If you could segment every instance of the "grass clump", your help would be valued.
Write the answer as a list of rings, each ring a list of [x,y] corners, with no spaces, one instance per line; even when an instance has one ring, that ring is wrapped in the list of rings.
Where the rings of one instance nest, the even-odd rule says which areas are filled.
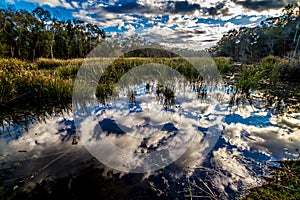
[[[258,88],[259,82],[262,78],[262,71],[258,68],[254,66],[246,66],[242,68],[241,74],[237,81],[235,85],[238,92],[244,95],[246,95],[246,97],[249,97],[250,95],[251,90],[254,90]]]
[[[234,72],[233,71],[233,69],[232,58],[228,57],[217,57],[213,59],[215,60],[214,61],[219,71],[222,75],[226,74]]]

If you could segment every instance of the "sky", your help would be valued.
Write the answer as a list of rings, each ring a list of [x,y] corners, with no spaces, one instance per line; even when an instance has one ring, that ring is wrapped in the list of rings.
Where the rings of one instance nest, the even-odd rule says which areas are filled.
[[[39,5],[48,10],[57,17],[65,20],[74,18],[98,25],[106,31],[107,35],[116,36],[116,35],[131,36],[137,34],[152,42],[157,42],[163,45],[180,48],[194,49],[198,50],[213,46],[225,33],[232,29],[244,26],[255,26],[268,17],[280,14],[283,7],[293,0],[172,0],[168,1],[156,0],[56,0],[0,0],[0,6],[6,7],[10,4],[14,5],[17,9],[25,9],[31,11]]]

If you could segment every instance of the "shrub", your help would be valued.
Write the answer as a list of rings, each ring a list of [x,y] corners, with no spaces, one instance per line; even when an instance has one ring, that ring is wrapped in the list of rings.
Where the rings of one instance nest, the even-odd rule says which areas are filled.
[[[284,82],[296,83],[300,83],[299,74],[300,76],[300,64],[298,63],[286,62],[282,62],[280,63],[280,67],[278,71],[278,72],[280,75],[280,80]]]
[[[300,160],[288,160],[284,161],[279,161],[281,167],[277,168],[271,168],[272,172],[269,177],[266,177],[267,183],[259,187],[251,189],[249,194],[244,197],[243,200],[266,199],[271,199],[269,200],[278,199],[295,199],[295,200],[300,198],[299,180],[300,166]]]
[[[216,57],[218,58],[214,58],[215,63],[218,69],[221,74],[225,74],[229,73],[233,71],[232,58],[228,57]]]
[[[281,60],[279,57],[273,56],[269,56],[264,58],[263,58],[260,67],[261,65],[261,70],[264,71],[264,76],[269,80],[271,85],[275,85],[279,80],[280,78],[280,74],[279,72],[280,68],[280,64]]]
[[[271,56],[268,56],[262,59],[261,63],[261,67],[264,69],[271,69],[280,62],[280,58],[275,56],[269,55]]]

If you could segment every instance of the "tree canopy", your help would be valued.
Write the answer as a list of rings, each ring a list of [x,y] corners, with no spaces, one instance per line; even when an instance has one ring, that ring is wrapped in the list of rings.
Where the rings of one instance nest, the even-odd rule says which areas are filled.
[[[281,16],[269,18],[261,22],[261,24],[255,27],[243,27],[238,30],[235,29],[230,31],[222,37],[220,41],[218,41],[217,45],[209,50],[217,56],[228,56],[233,58],[234,60],[244,62],[256,62],[267,56],[271,55],[283,57],[294,57],[297,55],[299,47],[299,36],[300,12],[299,14],[300,6],[296,3],[292,3],[283,8]]]
[[[0,9],[0,57],[5,58],[16,58],[34,60],[39,57],[52,58],[59,58],[63,59],[84,57],[89,52],[105,38],[105,31],[95,24],[85,23],[83,21],[75,19],[71,20],[60,20],[52,16],[50,12],[40,7],[38,7],[31,12],[24,10],[16,10],[12,8],[6,9]]]

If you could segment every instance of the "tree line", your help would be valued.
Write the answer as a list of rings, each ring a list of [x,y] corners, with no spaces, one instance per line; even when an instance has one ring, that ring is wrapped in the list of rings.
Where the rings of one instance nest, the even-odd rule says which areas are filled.
[[[208,50],[216,56],[223,56],[232,57],[235,61],[246,62],[250,63],[259,61],[263,58],[270,55],[293,58],[297,56],[299,50],[300,34],[299,28],[300,22],[300,6],[296,3],[292,3],[283,8],[281,16],[269,18],[261,22],[261,24],[255,27],[243,27],[238,30],[236,29],[230,31],[222,37],[215,46]]]
[[[65,21],[52,16],[50,12],[40,7],[38,7],[31,12],[24,10],[16,10],[12,8],[4,9],[0,9],[0,58],[17,58],[25,60],[34,60],[41,57],[48,58],[58,58],[62,59],[79,58],[83,57],[86,55],[106,37],[104,30],[94,24],[86,23],[83,21],[76,19],[71,20],[69,19]]]

